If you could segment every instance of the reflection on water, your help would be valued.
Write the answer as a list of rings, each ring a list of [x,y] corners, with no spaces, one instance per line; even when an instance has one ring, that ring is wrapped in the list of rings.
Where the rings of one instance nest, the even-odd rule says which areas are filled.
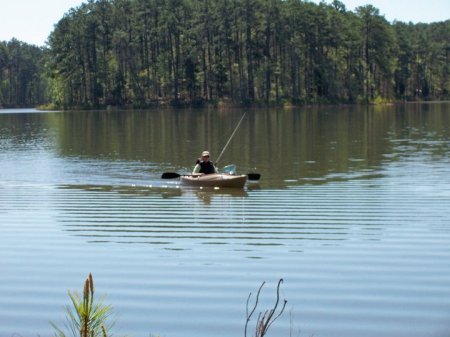
[[[61,214],[60,222],[64,225],[66,231],[78,236],[89,237],[98,243],[102,237],[102,242],[128,243],[147,243],[171,245],[175,244],[179,245],[181,239],[198,239],[212,241],[216,244],[226,244],[219,239],[226,239],[228,231],[235,234],[236,222],[242,222],[241,215],[235,213],[234,206],[245,201],[248,196],[248,192],[241,189],[184,188],[179,186],[163,187],[157,187],[78,185],[64,185],[61,189],[74,189],[94,193],[90,198],[85,198],[85,194],[80,194],[76,199],[62,200],[58,207]],[[165,202],[169,198],[173,198],[174,204]],[[111,192],[104,196],[103,192]],[[94,203],[91,198],[95,199]]]
[[[146,186],[142,186],[130,185],[132,186],[124,185],[85,185],[79,184],[81,185],[70,184],[72,185],[61,185],[60,187],[61,189],[78,190],[82,190],[92,192],[111,192],[131,196],[143,196],[158,195],[164,197],[173,197],[182,195],[182,190],[176,187],[172,188],[168,187],[154,187],[150,185]]]
[[[181,186],[178,182],[167,185],[159,186],[145,185],[141,186],[135,185],[127,186],[129,185],[73,185],[61,185],[60,188],[65,189],[81,190],[95,192],[111,192],[131,196],[149,196],[156,195],[165,198],[179,197],[184,194],[197,196],[201,201],[210,200],[216,196],[247,197],[248,195],[246,190],[235,188],[217,188],[199,187],[195,188],[186,186]],[[252,184],[248,185],[248,190],[254,190],[258,188],[259,184]]]
[[[248,185],[242,190],[184,188],[175,180],[161,180],[161,172],[190,172],[200,150],[207,149],[218,155],[244,111],[139,111],[46,113],[0,112],[0,336],[52,335],[48,320],[62,321],[62,307],[67,301],[67,289],[78,289],[88,271],[93,273],[100,293],[105,292],[120,316],[117,335],[185,337],[242,335],[246,296],[263,282],[285,278],[283,291],[293,318],[283,317],[270,329],[275,336],[288,336],[297,326],[302,335],[361,337],[395,336],[399,337],[446,336],[449,330],[450,261],[450,123],[449,104],[424,104],[395,107],[335,107],[282,110],[250,110],[225,154],[221,166],[234,162],[241,173],[256,172],[263,174],[260,183]]]
[[[236,164],[240,173],[257,172],[263,175],[261,186],[279,188],[296,181],[320,180],[326,177],[366,174],[378,174],[383,165],[410,156],[420,155],[438,159],[448,154],[449,124],[448,104],[412,104],[398,107],[335,108],[278,110],[250,110],[223,156],[221,166],[231,163]],[[93,184],[116,184],[115,178],[125,178],[118,183],[156,184],[162,172],[169,171],[190,172],[200,151],[206,148],[212,152],[213,157],[218,155],[242,114],[242,110],[212,111],[197,111],[164,110],[160,111],[129,111],[101,112],[95,111],[46,114],[0,114],[0,145],[5,153],[15,154],[22,149],[29,155],[32,149],[35,160],[42,154],[63,160],[61,169],[66,170],[70,168]],[[97,180],[91,179],[94,174],[99,175]]]
[[[427,145],[419,142],[432,142],[434,155],[441,156],[448,152],[449,129],[442,127],[449,124],[449,117],[445,105],[433,105],[422,110],[413,105],[403,107],[370,107],[363,110],[352,108],[338,108],[298,110],[262,110],[250,111],[224,154],[221,164],[235,163],[241,173],[258,172],[263,174],[263,186],[283,187],[283,179],[322,178],[327,175],[366,170],[378,170],[387,159],[385,155],[406,154],[403,147],[399,153],[398,145],[404,147],[411,153],[419,152]],[[219,113],[212,111],[196,111],[190,112],[168,111],[123,113],[119,112],[102,114],[91,112],[51,115],[52,122],[60,132],[57,151],[66,156],[81,155],[89,157],[134,160],[157,164],[155,170],[173,170],[190,171],[201,149],[208,148],[217,157],[242,114],[238,109]]]

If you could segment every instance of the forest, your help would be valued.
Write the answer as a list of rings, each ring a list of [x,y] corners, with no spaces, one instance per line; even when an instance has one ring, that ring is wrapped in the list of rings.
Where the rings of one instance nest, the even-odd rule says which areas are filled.
[[[366,5],[350,11],[338,0],[319,4],[298,0],[90,0],[76,8],[72,8],[57,22],[44,47],[33,46],[16,40],[0,42],[0,107],[34,106],[47,103],[57,108],[99,108],[111,106],[148,107],[169,104],[176,106],[201,106],[211,104],[257,104],[284,105],[354,103],[368,104],[416,100],[448,100],[450,96],[450,21],[422,24],[387,21],[373,5]]]

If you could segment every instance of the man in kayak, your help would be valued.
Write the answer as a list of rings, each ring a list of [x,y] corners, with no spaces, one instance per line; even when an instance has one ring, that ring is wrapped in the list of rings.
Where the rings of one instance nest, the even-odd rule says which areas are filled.
[[[218,173],[218,172],[214,165],[210,160],[210,153],[207,151],[203,151],[200,160],[198,160],[196,166],[194,167],[193,174],[207,174]]]

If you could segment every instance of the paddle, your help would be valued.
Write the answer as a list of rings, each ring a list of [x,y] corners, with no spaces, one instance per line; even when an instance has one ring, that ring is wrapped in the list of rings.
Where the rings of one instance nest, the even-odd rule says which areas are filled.
[[[177,173],[173,172],[164,172],[161,177],[161,179],[172,179],[181,177],[181,175]]]
[[[182,176],[188,176],[193,177],[200,176],[203,174],[197,173],[193,173],[179,174],[175,172],[166,172],[162,174],[161,179],[171,179],[178,178]]]
[[[164,179],[170,179],[179,178],[181,175],[175,172],[166,172],[162,174],[161,178]],[[236,166],[234,165],[227,165],[221,170],[223,173],[230,174],[235,174],[236,170]]]
[[[259,180],[261,176],[261,174],[257,173],[248,173],[247,176],[249,181],[259,181]]]
[[[166,172],[162,174],[161,179],[172,179],[181,177],[182,175],[175,172]],[[248,173],[247,176],[249,181],[257,181],[260,179],[261,175],[258,173]]]

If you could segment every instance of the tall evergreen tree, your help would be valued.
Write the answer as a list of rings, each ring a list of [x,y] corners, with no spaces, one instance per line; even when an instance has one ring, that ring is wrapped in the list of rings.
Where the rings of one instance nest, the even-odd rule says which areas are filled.
[[[355,12],[347,11],[342,2],[335,0],[330,4],[306,2],[298,0],[89,0],[88,2],[68,12],[57,24],[49,39],[47,76],[52,99],[56,104],[67,107],[82,106],[90,107],[131,104],[135,106],[145,106],[163,101],[175,104],[193,104],[228,99],[238,103],[275,102],[313,103],[318,102],[370,102],[378,100],[447,98],[449,94],[449,21],[433,24],[416,24],[388,23],[375,7],[370,5],[359,7]],[[10,72],[4,70],[0,75],[4,87]],[[10,59],[10,51],[0,53],[0,63],[4,53]]]

